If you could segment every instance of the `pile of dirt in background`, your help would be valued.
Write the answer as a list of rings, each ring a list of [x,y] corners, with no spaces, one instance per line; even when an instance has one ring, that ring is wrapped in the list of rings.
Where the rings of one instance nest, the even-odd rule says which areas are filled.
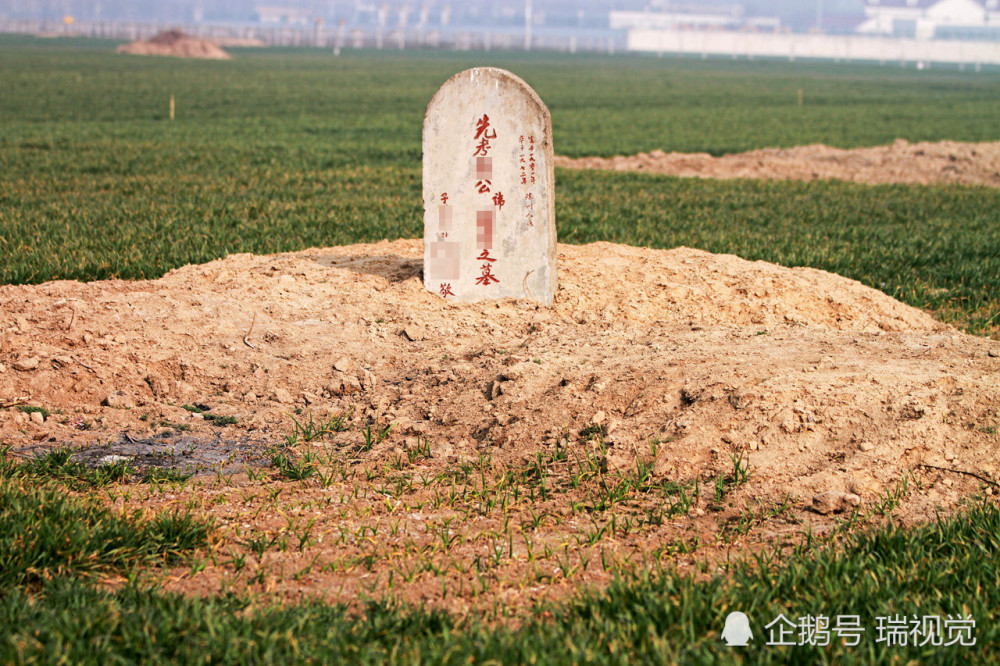
[[[629,156],[571,158],[556,156],[556,165],[562,167],[646,172],[687,177],[803,180],[836,179],[868,184],[905,183],[921,184],[954,183],[1000,187],[1000,142],[966,143],[950,141],[913,143],[900,139],[888,146],[851,149],[840,149],[822,145],[813,145],[782,149],[772,148],[715,157],[705,153],[684,153],[656,151]]]
[[[116,52],[135,55],[155,55],[206,59],[227,60],[232,57],[212,41],[191,37],[178,30],[167,30],[148,40],[137,40],[129,44],[119,46]]]

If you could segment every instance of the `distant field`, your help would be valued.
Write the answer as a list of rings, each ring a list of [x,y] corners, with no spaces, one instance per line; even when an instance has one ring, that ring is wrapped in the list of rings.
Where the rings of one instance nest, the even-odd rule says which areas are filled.
[[[243,251],[266,252],[420,235],[420,137],[423,109],[444,79],[466,67],[489,64],[510,68],[532,84],[552,109],[557,152],[575,156],[666,150],[724,152],[821,142],[844,147],[881,144],[895,140],[1000,140],[1000,75],[910,70],[886,66],[684,60],[629,56],[352,52],[338,58],[316,51],[238,50],[232,63],[115,56],[112,43],[0,37],[0,283],[30,283],[54,279],[151,278],[177,266]],[[967,187],[874,187],[828,183],[695,182],[663,177],[562,171],[557,172],[559,239],[576,244],[600,240],[658,247],[686,245],[789,265],[810,265],[853,277],[975,331],[995,331],[1000,319],[1000,191]],[[169,95],[177,99],[177,120],[167,120]]]
[[[497,65],[518,73],[537,90],[553,112],[556,150],[569,156],[608,155],[656,149],[721,153],[819,142],[845,147],[887,143],[898,137],[916,140],[995,140],[1000,138],[1000,73],[924,71],[887,66],[655,58],[650,56],[475,53],[346,52],[338,59],[323,51],[238,50],[232,62],[199,62],[114,55],[112,43],[0,38],[0,114],[6,122],[49,123],[42,136],[71,130],[82,138],[165,142],[210,141],[212,145],[246,144],[253,149],[280,144],[326,155],[324,165],[382,162],[402,164],[419,159],[420,122],[429,97],[448,76],[470,66]],[[166,120],[170,92],[178,97],[178,120],[171,130],[156,121]],[[27,127],[4,131],[8,141],[39,136]],[[803,91],[804,106],[797,106],[798,89]]]

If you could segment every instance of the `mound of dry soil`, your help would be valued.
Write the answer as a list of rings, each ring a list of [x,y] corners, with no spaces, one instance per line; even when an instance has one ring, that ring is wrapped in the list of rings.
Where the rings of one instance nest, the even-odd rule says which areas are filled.
[[[750,451],[758,492],[810,494],[831,489],[871,494],[922,462],[997,473],[1000,451],[988,427],[997,423],[1000,389],[998,343],[959,332],[875,290],[821,270],[783,267],[684,248],[663,251],[604,244],[559,247],[560,287],[550,310],[525,301],[449,304],[420,286],[421,242],[403,240],[270,256],[235,255],[208,264],[177,269],[153,282],[68,282],[0,287],[0,403],[17,398],[64,414],[44,421],[13,410],[0,410],[0,438],[21,447],[43,440],[83,443],[146,430],[155,421],[185,422],[214,433],[212,426],[178,407],[185,403],[208,403],[217,414],[236,415],[241,436],[277,439],[289,429],[291,409],[381,413],[396,422],[399,437],[426,437],[441,464],[490,451],[496,461],[530,461],[559,437],[600,423],[612,441],[608,465],[629,467],[652,437],[669,442],[658,450],[655,474],[675,478],[710,476],[731,465],[729,452]],[[394,452],[389,441],[369,452],[372,459]],[[75,430],[81,419],[94,423],[96,431]]]
[[[191,37],[178,30],[168,30],[160,33],[149,40],[137,40],[131,43],[119,46],[116,52],[137,55],[155,55],[207,59],[228,60],[231,56],[216,44],[211,41]]]
[[[703,153],[689,154],[659,151],[607,158],[592,157],[575,159],[560,156],[555,159],[557,166],[625,171],[641,171],[688,177],[802,180],[835,179],[864,183],[957,183],[1000,187],[1000,142],[964,143],[950,141],[912,144],[900,138],[891,145],[847,150],[821,145],[804,146],[785,149],[764,149],[718,157]]]
[[[85,463],[132,459],[137,466],[218,466],[220,475],[107,496],[121,510],[189,510],[213,517],[219,558],[197,574],[182,566],[165,577],[164,588],[199,595],[246,589],[293,602],[305,595],[346,602],[386,594],[459,612],[501,607],[516,611],[587,585],[601,585],[618,572],[669,560],[684,571],[764,545],[789,545],[806,533],[816,537],[836,529],[837,514],[859,504],[864,516],[876,516],[890,491],[902,502],[891,517],[908,523],[948,511],[1000,470],[997,430],[1000,396],[1000,344],[968,336],[859,283],[818,270],[788,268],[684,248],[662,251],[611,245],[559,246],[560,286],[551,309],[523,300],[453,305],[422,288],[420,240],[403,240],[270,256],[235,255],[200,266],[186,266],[150,282],[70,282],[0,287],[0,407],[27,404],[52,410],[49,415],[0,408],[0,442],[22,457],[68,443],[86,448],[77,457]],[[349,414],[346,431],[311,441],[301,432],[293,454],[318,456],[321,471],[303,481],[255,466],[273,460],[267,451],[314,415]],[[749,456],[749,480],[718,495],[719,479],[734,478],[732,456]],[[363,437],[368,422],[376,433],[388,420],[396,425],[386,438]],[[239,568],[224,553],[244,554]]]

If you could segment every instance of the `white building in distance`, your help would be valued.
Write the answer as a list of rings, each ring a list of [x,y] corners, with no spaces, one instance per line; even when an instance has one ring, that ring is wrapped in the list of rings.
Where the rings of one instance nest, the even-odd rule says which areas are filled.
[[[921,39],[974,39],[993,40],[1000,39],[1000,0],[878,0],[867,0],[865,8],[866,19],[855,29],[858,34]]]
[[[611,11],[609,15],[609,28],[614,29],[685,30],[751,30],[776,31],[780,28],[780,19],[776,17],[745,16],[741,4],[706,6],[699,11],[694,6],[681,8],[675,11]]]
[[[259,22],[265,25],[298,26],[309,25],[312,21],[312,16],[308,10],[293,7],[262,5],[256,5],[255,12]]]

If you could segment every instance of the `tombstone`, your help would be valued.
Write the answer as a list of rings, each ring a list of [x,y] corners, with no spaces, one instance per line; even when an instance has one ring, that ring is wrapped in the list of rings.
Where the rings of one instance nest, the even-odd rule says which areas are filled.
[[[549,111],[535,92],[519,77],[498,68],[474,68],[453,76],[437,91],[427,108],[423,129],[424,283],[427,289],[450,301],[471,302],[485,299],[528,298],[549,306],[557,287],[552,131]]]

